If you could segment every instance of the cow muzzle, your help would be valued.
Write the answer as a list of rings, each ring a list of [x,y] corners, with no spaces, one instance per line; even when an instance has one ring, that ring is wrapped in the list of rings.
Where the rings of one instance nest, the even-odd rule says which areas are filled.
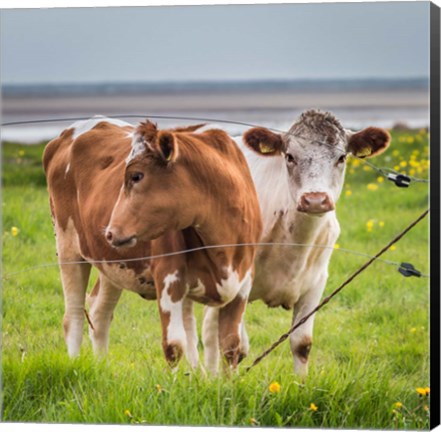
[[[334,203],[327,193],[317,192],[311,192],[309,193],[304,193],[300,198],[298,202],[297,209],[298,211],[303,212],[309,214],[317,215],[325,213],[331,211],[335,209]]]
[[[112,247],[121,248],[129,248],[135,246],[137,242],[137,235],[125,236],[120,233],[115,229],[108,227],[105,233],[105,237],[107,241]]]

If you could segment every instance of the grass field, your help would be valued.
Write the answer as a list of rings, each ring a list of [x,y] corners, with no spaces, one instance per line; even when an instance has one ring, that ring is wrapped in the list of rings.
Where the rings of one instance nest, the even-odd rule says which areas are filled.
[[[243,368],[290,327],[291,313],[280,309],[269,309],[261,303],[250,304],[246,313],[251,350],[235,377],[206,378],[200,371],[191,372],[184,360],[173,374],[163,358],[157,305],[125,291],[116,310],[111,330],[109,354],[105,360],[94,359],[86,332],[80,358],[71,361],[67,356],[62,333],[63,297],[57,265],[29,269],[35,265],[56,264],[55,245],[41,160],[43,146],[25,146],[3,143],[3,225],[2,420],[7,422],[136,423],[172,425],[277,426],[360,428],[429,429],[429,396],[419,395],[429,386],[429,339],[428,310],[429,278],[403,278],[394,266],[377,262],[347,287],[317,315],[309,374],[304,383],[294,374],[289,346],[286,342],[247,374]],[[341,250],[347,249],[373,255],[428,207],[428,183],[414,183],[407,189],[398,188],[360,161],[349,159],[345,187],[337,207],[342,233],[332,259],[326,293],[330,293],[368,259]],[[372,162],[423,178],[428,178],[428,134],[424,131],[394,132],[391,149]],[[427,217],[383,257],[394,262],[409,262],[428,275],[428,221]],[[198,323],[203,308],[197,307]]]

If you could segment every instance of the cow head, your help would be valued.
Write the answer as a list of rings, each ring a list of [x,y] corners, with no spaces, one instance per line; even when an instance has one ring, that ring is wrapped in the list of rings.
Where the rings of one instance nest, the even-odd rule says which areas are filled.
[[[180,163],[179,146],[177,135],[172,131],[159,131],[153,123],[146,121],[138,126],[135,132],[132,143],[132,149],[126,160],[124,182],[105,232],[106,239],[114,247],[133,247],[139,239],[150,240],[158,237],[168,230],[179,230],[189,226],[194,222],[192,218],[197,207],[197,200],[193,195],[195,190],[191,177]]]
[[[339,197],[343,186],[346,161],[348,152],[359,158],[371,157],[381,153],[387,148],[390,142],[390,135],[384,129],[369,127],[356,133],[344,129],[339,122],[332,114],[315,111],[307,111],[301,115],[299,120],[290,128],[289,132],[281,135],[264,128],[255,128],[248,131],[243,135],[244,143],[260,155],[270,157],[285,157],[285,167],[290,187],[290,192],[298,211],[313,215],[321,215],[335,209],[335,204]]]

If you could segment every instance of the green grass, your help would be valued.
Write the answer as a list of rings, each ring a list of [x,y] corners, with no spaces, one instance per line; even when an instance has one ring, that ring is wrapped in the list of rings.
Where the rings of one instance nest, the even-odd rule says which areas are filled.
[[[63,298],[58,269],[55,265],[30,270],[34,266],[56,263],[55,246],[41,161],[42,146],[22,146],[6,142],[3,146],[3,296],[2,347],[3,421],[36,422],[129,423],[199,425],[242,425],[350,428],[429,429],[429,400],[417,394],[416,388],[429,386],[428,278],[404,278],[390,265],[376,263],[348,286],[316,316],[309,375],[303,383],[294,373],[289,346],[286,342],[247,374],[243,369],[289,327],[292,313],[279,309],[269,309],[260,303],[249,305],[246,316],[252,352],[234,377],[207,378],[199,371],[191,372],[184,360],[175,374],[170,371],[162,355],[160,329],[156,303],[145,301],[125,291],[117,308],[111,330],[109,354],[104,361],[93,357],[86,327],[81,357],[72,361],[67,356],[62,334]],[[349,159],[346,184],[337,209],[343,231],[331,263],[327,295],[368,259],[341,251],[345,249],[374,254],[428,206],[428,186],[423,183],[412,184],[409,189],[399,189],[388,181],[379,182],[377,173]],[[419,177],[428,177],[428,135],[423,132],[394,132],[392,148],[384,155],[372,161],[378,165],[395,167]],[[384,255],[386,259],[396,262],[409,261],[424,273],[428,273],[428,222],[427,218]],[[274,380],[281,384],[280,393],[270,393],[268,387]],[[202,307],[197,307],[197,318],[201,323]],[[310,409],[312,402],[317,406],[317,412]]]

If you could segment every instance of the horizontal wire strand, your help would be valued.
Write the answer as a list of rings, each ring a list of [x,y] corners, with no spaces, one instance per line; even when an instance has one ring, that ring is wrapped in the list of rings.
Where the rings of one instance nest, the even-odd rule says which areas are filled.
[[[350,254],[369,258],[373,258],[373,256],[363,252],[355,251],[343,248],[335,248],[334,246],[309,244],[293,243],[264,242],[262,243],[246,243],[203,246],[184,250],[149,256],[125,259],[107,260],[90,260],[72,261],[57,263],[47,263],[29,267],[19,271],[10,273],[3,275],[4,279],[31,271],[45,268],[69,265],[90,264],[114,264],[145,261],[185,254],[204,250],[220,248],[256,246],[261,247],[271,246],[292,247],[304,247],[324,249],[330,249],[336,251],[344,252]],[[377,258],[376,260],[385,264],[400,268],[402,264],[393,261]],[[421,277],[429,278],[431,276],[426,274],[421,274]]]

